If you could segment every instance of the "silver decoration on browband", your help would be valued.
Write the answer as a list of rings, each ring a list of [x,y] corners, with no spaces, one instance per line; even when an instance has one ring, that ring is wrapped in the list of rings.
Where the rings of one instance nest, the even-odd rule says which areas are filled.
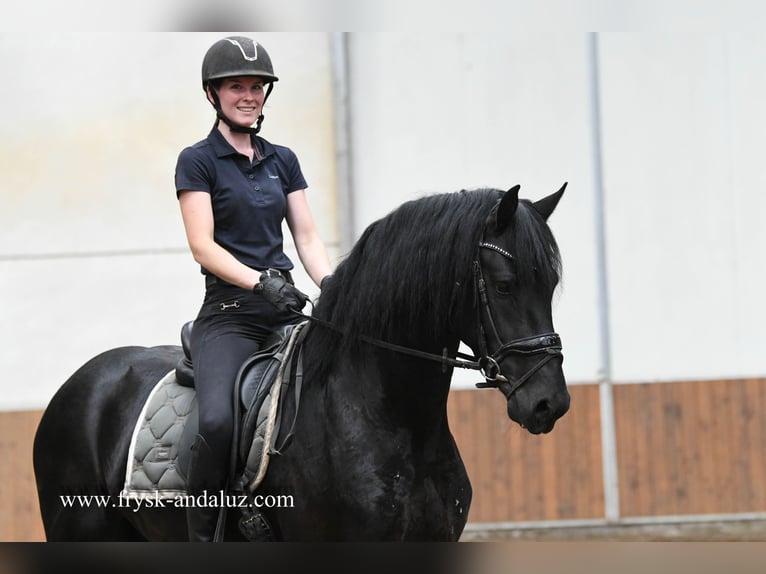
[[[478,247],[489,249],[499,253],[505,257],[512,260],[514,259],[512,255],[507,251],[500,247],[494,244],[482,242],[480,242]]]

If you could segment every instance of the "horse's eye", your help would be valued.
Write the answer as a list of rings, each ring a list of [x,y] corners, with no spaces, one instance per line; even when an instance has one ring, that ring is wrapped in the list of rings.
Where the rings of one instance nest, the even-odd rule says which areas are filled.
[[[509,282],[503,281],[496,284],[496,290],[498,294],[503,295],[511,295],[511,286]]]

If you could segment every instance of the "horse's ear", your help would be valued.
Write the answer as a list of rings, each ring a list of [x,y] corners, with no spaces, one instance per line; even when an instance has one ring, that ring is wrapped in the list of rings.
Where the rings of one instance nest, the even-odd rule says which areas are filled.
[[[536,210],[543,218],[546,221],[555,209],[567,186],[567,182],[566,181],[559,190],[553,194],[533,203],[533,206]]]
[[[495,211],[495,230],[500,234],[511,223],[518,206],[518,194],[520,189],[520,185],[516,185],[507,191],[503,196]]]

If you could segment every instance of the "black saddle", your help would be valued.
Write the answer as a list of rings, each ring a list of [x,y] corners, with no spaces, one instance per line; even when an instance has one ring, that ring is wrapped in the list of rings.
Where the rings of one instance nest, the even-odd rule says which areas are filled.
[[[283,387],[292,387],[294,392],[291,406],[294,410],[292,424],[282,444],[282,448],[286,448],[290,441],[296,418],[301,395],[302,379],[301,343],[309,329],[304,329],[299,333],[292,352],[288,352],[291,337],[298,324],[289,324],[274,331],[266,340],[260,349],[244,361],[237,375],[235,383],[235,396],[239,397],[235,417],[237,425],[235,432],[235,448],[240,450],[239,455],[243,461],[248,459],[248,452],[259,420],[260,408],[269,394],[280,369],[285,369],[286,380],[282,381]],[[190,321],[182,326],[181,337],[184,356],[176,366],[176,380],[180,385],[194,388],[192,360],[190,356],[190,339],[194,321]],[[279,401],[277,428],[281,425],[284,401]]]
[[[193,367],[191,357],[191,334],[194,321],[189,321],[182,326],[181,333],[181,343],[184,355],[176,367],[176,379],[179,384],[186,387],[194,387]]]
[[[242,382],[240,393],[243,405],[248,408],[252,403],[253,397],[256,393],[255,382],[263,378],[264,371],[273,366],[262,361],[260,365],[258,359],[273,357],[284,344],[295,326],[291,324],[280,328],[269,335],[260,349],[244,364],[255,366],[254,372],[249,374]],[[193,388],[194,384],[193,364],[191,354],[191,335],[194,321],[189,321],[182,326],[181,333],[181,344],[184,355],[176,366],[175,372],[177,381],[180,385]]]
[[[240,460],[244,466],[233,486],[233,491],[240,494],[248,492],[248,486],[255,477],[260,467],[260,450],[252,446],[259,420],[259,413],[281,368],[286,379],[282,381],[283,388],[292,388],[290,425],[285,433],[281,432],[285,400],[279,400],[275,425],[276,429],[270,444],[264,446],[270,454],[280,454],[290,444],[298,414],[302,386],[301,343],[308,329],[297,332],[292,354],[288,353],[291,336],[298,325],[291,324],[280,328],[270,335],[259,350],[245,361],[238,372],[235,384],[235,392],[239,399],[235,422],[234,442],[230,462],[230,474],[235,477]],[[175,371],[177,384],[187,387],[194,387],[193,369],[190,345],[193,321],[189,321],[181,327],[181,342],[184,355],[177,365]],[[250,540],[270,540],[270,527],[260,512],[241,509],[240,530]],[[278,447],[276,440],[284,435]]]

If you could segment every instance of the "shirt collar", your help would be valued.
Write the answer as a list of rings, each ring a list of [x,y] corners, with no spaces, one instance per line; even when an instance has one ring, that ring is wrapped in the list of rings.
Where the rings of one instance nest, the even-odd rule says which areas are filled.
[[[215,126],[208,135],[208,139],[218,157],[224,157],[232,155],[240,155]],[[266,157],[274,153],[274,148],[268,141],[258,136],[252,136],[259,151],[262,157]]]

